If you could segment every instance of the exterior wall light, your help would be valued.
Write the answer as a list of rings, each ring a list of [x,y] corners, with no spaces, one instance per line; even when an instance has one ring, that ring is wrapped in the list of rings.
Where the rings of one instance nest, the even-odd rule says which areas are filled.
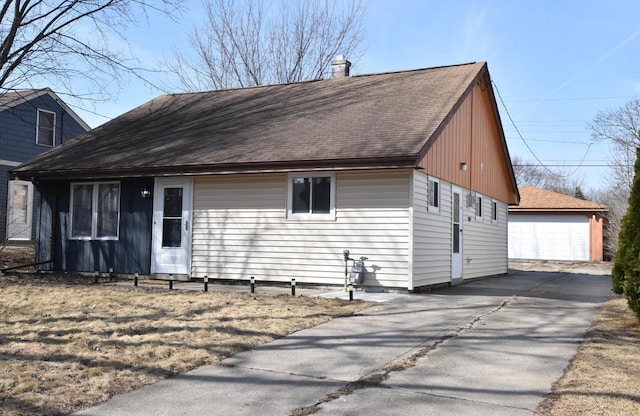
[[[147,199],[151,197],[151,191],[148,189],[146,188],[141,191],[141,196],[143,199]]]
[[[466,171],[467,169],[467,163],[465,162],[461,162],[460,165],[460,170],[462,171]]]

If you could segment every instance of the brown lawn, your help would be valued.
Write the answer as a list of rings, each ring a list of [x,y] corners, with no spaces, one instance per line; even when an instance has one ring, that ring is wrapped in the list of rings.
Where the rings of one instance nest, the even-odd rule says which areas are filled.
[[[366,302],[280,295],[216,292],[168,291],[166,286],[156,289],[114,286],[93,283],[93,277],[22,274],[7,276],[0,275],[0,415],[50,415],[67,414],[106,400],[115,394],[122,393],[205,364],[215,364],[224,358],[295,331],[364,309],[372,304]]]
[[[619,296],[615,296],[602,306],[576,355],[562,377],[554,386],[553,392],[537,409],[539,414],[552,416],[587,415],[640,415],[640,327],[638,321],[628,307],[625,299]]]

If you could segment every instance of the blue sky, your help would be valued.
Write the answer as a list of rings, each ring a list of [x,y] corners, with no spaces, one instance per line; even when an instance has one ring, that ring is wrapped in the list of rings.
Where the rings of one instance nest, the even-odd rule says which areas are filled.
[[[519,136],[500,101],[499,105],[504,129],[511,155],[537,163],[536,158],[550,166],[565,166],[564,171],[584,180],[584,190],[600,188],[608,160],[609,148],[605,143],[591,143],[589,124],[600,110],[617,108],[640,94],[640,2],[634,1],[488,0],[415,1],[409,0],[362,0],[367,9],[365,25],[365,53],[352,69],[354,74],[394,71],[487,60],[493,81],[526,144]],[[199,23],[202,15],[200,1],[194,0],[187,3],[190,8],[178,23],[157,15],[150,15],[149,25],[131,29],[129,40],[133,50],[146,65],[154,66],[170,53],[171,43],[184,48],[187,41],[186,31],[191,24]],[[95,112],[111,118],[164,93],[133,79],[112,102],[96,103]],[[78,113],[93,127],[108,120],[78,108]]]

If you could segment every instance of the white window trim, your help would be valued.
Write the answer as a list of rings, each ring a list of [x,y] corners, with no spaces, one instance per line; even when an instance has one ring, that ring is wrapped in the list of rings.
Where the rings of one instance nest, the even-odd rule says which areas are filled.
[[[427,182],[427,211],[431,213],[440,213],[441,197],[441,184],[439,179],[434,177],[429,176]],[[432,205],[432,202],[430,197],[429,182],[437,183],[437,197],[438,205],[436,206]]]
[[[88,241],[92,240],[103,241],[115,241],[119,240],[119,228],[121,213],[120,204],[122,191],[120,182],[116,181],[100,181],[96,182],[72,182],[70,185],[70,218],[68,234],[70,240],[83,240]],[[116,236],[96,237],[97,228],[98,214],[97,210],[98,204],[98,189],[99,185],[106,185],[109,184],[118,184],[118,214],[116,232]],[[92,196],[92,211],[91,232],[91,236],[73,236],[73,208],[74,186],[77,185],[93,185]]]
[[[55,147],[56,143],[56,113],[54,112],[38,108],[37,111],[36,135],[36,144],[41,146],[50,147]],[[41,144],[39,140],[40,126],[40,116],[41,112],[53,114],[53,132],[52,143],[51,145],[42,143]]]
[[[475,210],[476,220],[479,221],[483,220],[484,210],[484,205],[483,201],[484,199],[482,194],[476,193],[474,206]],[[478,207],[480,210],[480,215],[478,215]]]
[[[493,199],[491,199],[492,214],[491,218],[492,224],[497,224],[499,216],[498,213],[499,204],[497,200]],[[495,210],[493,209],[494,207],[495,205]],[[495,219],[494,217],[495,214]]]
[[[336,183],[336,177],[335,172],[296,172],[294,173],[289,173],[287,177],[287,184],[286,219],[294,221],[335,221],[335,205]],[[292,195],[293,193],[293,178],[298,178],[300,177],[327,177],[331,178],[330,197],[330,211],[326,214],[300,213],[292,213],[293,201]]]

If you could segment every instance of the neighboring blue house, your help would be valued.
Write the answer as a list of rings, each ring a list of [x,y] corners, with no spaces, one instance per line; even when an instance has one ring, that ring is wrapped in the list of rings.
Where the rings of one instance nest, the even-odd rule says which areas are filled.
[[[35,231],[32,226],[34,199],[39,197],[34,192],[32,183],[25,180],[9,180],[8,172],[25,162],[45,152],[90,129],[88,125],[51,90],[47,89],[24,90],[0,93],[0,242],[7,241],[14,243],[27,243],[36,240]]]

